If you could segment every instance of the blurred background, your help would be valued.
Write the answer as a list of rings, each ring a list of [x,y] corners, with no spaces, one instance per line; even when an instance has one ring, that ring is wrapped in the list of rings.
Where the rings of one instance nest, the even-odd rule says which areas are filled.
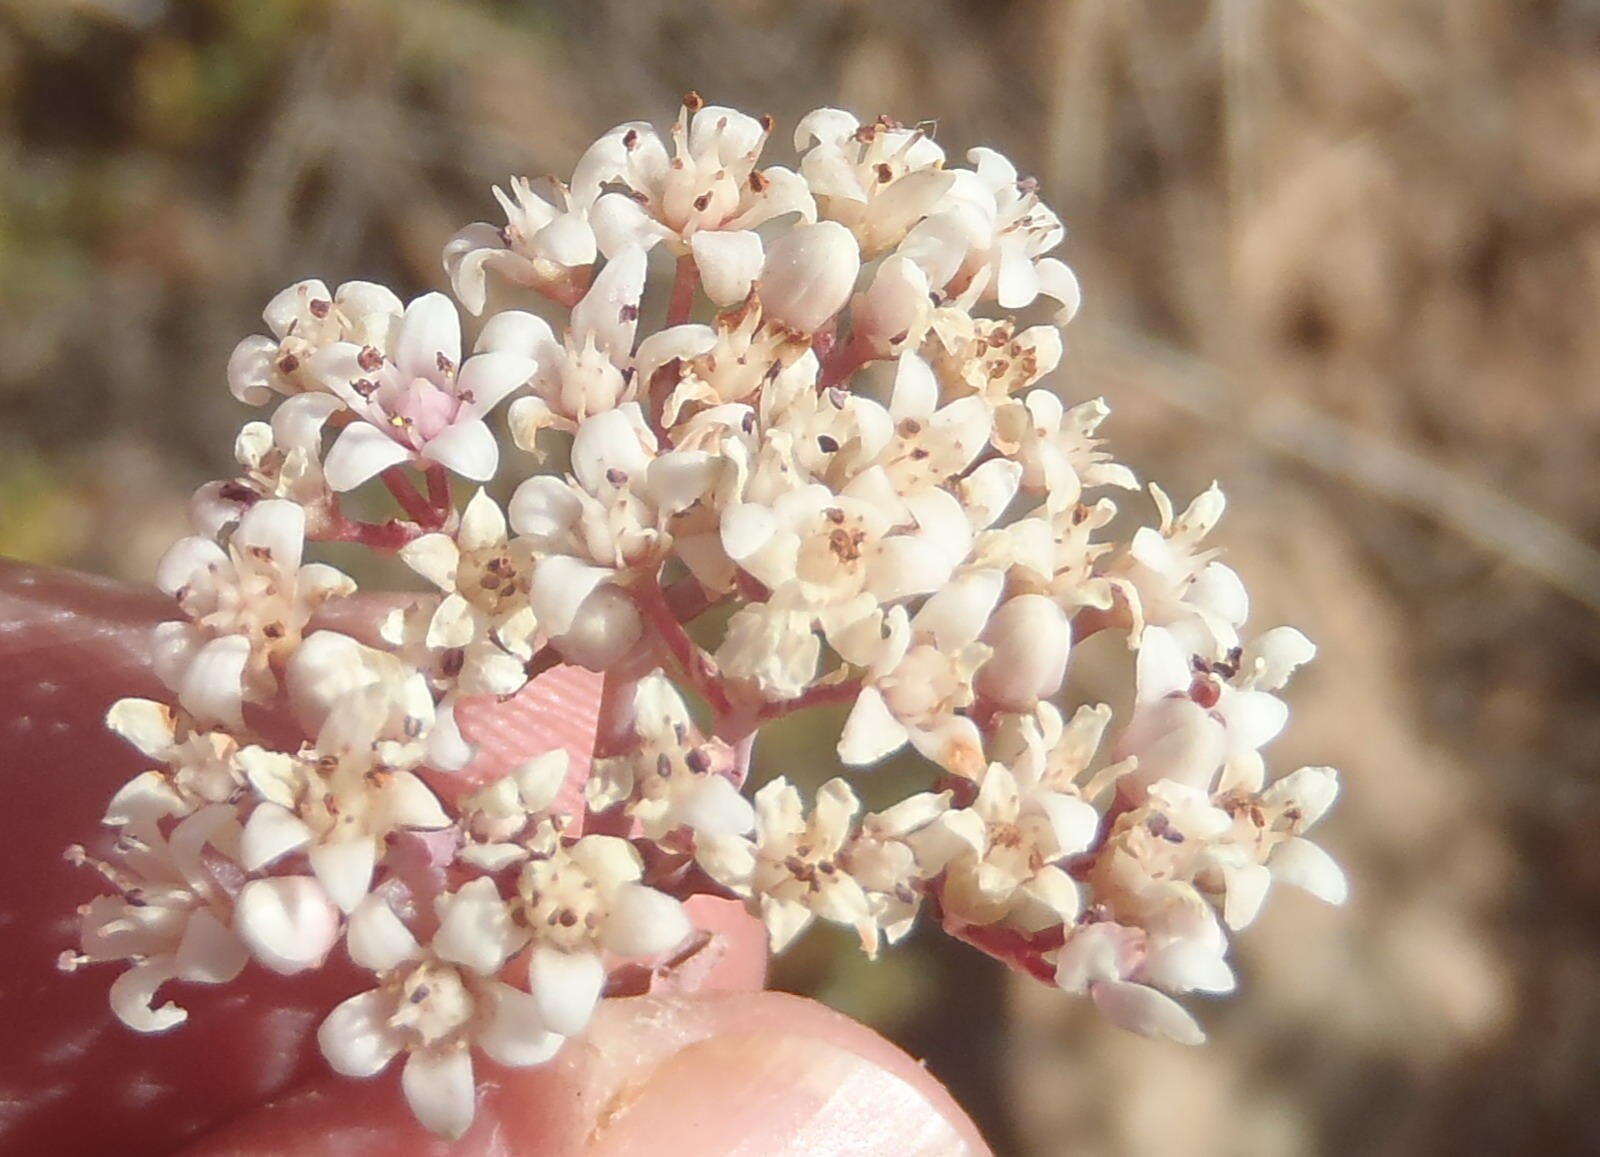
[[[1347,792],[1319,835],[1350,869],[1355,898],[1339,912],[1284,893],[1238,946],[1242,993],[1198,1008],[1213,1041],[1192,1052],[1119,1034],[1078,1002],[1014,979],[976,953],[927,935],[870,968],[839,938],[815,935],[779,965],[778,982],[837,1004],[928,1059],[1004,1154],[1600,1153],[1600,695],[1600,7],[1588,0],[564,0],[498,4],[303,0],[0,0],[0,553],[142,580],[183,525],[189,489],[229,470],[232,433],[245,415],[224,389],[224,360],[273,292],[300,277],[381,279],[406,296],[444,286],[438,250],[459,223],[498,218],[487,189],[511,174],[567,173],[586,142],[620,119],[670,120],[682,91],[780,118],[780,137],[817,104],[936,124],[947,151],[992,143],[1034,175],[1071,230],[1064,252],[1087,289],[1055,387],[1072,400],[1105,394],[1118,456],[1185,499],[1216,476],[1232,500],[1220,537],[1255,594],[1255,623],[1295,622],[1323,648],[1291,693],[1296,723],[1272,751],[1280,771],[1313,761],[1343,768]],[[789,734],[772,749],[794,765],[819,746],[816,734]]]

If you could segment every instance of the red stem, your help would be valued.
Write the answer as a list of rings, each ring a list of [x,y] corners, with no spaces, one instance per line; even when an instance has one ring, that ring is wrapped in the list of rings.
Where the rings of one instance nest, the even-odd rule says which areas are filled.
[[[428,466],[425,474],[428,492],[428,501],[434,512],[437,525],[444,525],[454,507],[454,503],[448,476],[443,466],[435,463]]]
[[[689,637],[682,624],[672,610],[658,581],[653,578],[633,589],[635,600],[648,623],[666,646],[683,675],[710,704],[719,717],[731,712],[731,705],[714,661]]]
[[[845,381],[863,366],[875,358],[869,343],[860,335],[853,335],[849,340],[834,347],[829,353],[820,371],[818,385],[819,390],[824,390]]]
[[[385,469],[380,476],[396,500],[412,520],[425,527],[433,527],[437,525],[434,508],[418,491],[401,465]]]
[[[422,534],[422,528],[411,522],[391,519],[381,524],[349,519],[343,513],[341,505],[335,495],[327,506],[321,526],[307,536],[317,541],[352,542],[382,551],[396,551]]]
[[[691,315],[699,280],[698,271],[691,253],[679,257],[667,312],[666,325],[673,326],[686,323]]]
[[[851,679],[840,682],[823,684],[813,687],[795,699],[777,703],[770,703],[763,706],[758,714],[758,719],[763,722],[782,717],[797,711],[824,704],[846,702],[854,699],[860,693],[862,686],[860,679]]]

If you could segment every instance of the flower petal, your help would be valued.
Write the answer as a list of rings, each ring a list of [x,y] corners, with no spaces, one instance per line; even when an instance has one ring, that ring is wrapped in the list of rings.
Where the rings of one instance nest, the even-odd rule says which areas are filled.
[[[603,930],[603,942],[607,949],[622,956],[651,957],[667,953],[683,942],[691,930],[691,924],[678,900],[658,890],[639,884],[625,884],[612,895],[610,911]]]
[[[441,354],[453,367],[460,364],[461,341],[459,316],[453,303],[443,294],[435,292],[418,297],[408,305],[401,320],[396,337],[394,361],[403,376],[408,380],[418,378],[434,380],[440,376],[439,359]]]
[[[729,230],[701,230],[691,236],[690,245],[705,293],[714,304],[724,308],[742,302],[748,297],[753,282],[760,274],[763,261],[763,248],[760,235],[753,231]]]
[[[149,758],[161,760],[175,741],[175,729],[171,708],[165,704],[147,699],[129,697],[117,700],[106,714],[107,726]]]
[[[1204,1043],[1205,1034],[1193,1017],[1173,999],[1147,986],[1120,981],[1101,980],[1090,984],[1089,991],[1097,1007],[1114,1023],[1126,1029],[1149,1037],[1170,1039],[1182,1044],[1195,1045]]]
[[[231,541],[235,552],[252,556],[265,552],[280,572],[289,574],[299,570],[304,546],[306,521],[304,510],[297,503],[280,499],[260,501],[242,515]]]
[[[251,654],[250,641],[242,636],[226,636],[207,643],[195,654],[184,675],[179,692],[179,703],[200,723],[219,723],[242,730],[243,674]]]
[[[629,244],[611,256],[584,297],[571,311],[568,340],[580,343],[592,335],[597,347],[611,356],[614,361],[623,362],[631,355],[638,318],[638,305],[646,277],[647,263],[645,250]]]
[[[420,452],[423,457],[441,464],[461,476],[473,481],[484,482],[493,477],[498,465],[498,445],[492,432],[481,419],[468,418],[454,423],[424,445]]]
[[[248,872],[256,872],[282,857],[307,845],[312,840],[312,833],[305,823],[285,807],[273,802],[262,802],[253,809],[243,828],[240,840],[239,855],[240,866]]]
[[[346,913],[351,912],[368,893],[376,863],[375,841],[366,835],[315,845],[307,854],[313,872],[329,897]]]
[[[526,1067],[543,1063],[556,1056],[567,1038],[545,1028],[537,1000],[530,994],[506,984],[491,982],[488,987],[493,999],[493,1010],[487,1025],[477,1034],[475,1042],[494,1062],[513,1067]]]
[[[402,1089],[408,1103],[419,1122],[435,1133],[451,1139],[459,1138],[471,1125],[475,1112],[475,1087],[471,1055],[465,1047],[438,1051],[426,1050],[409,1053],[402,1074]]]
[[[1343,871],[1327,852],[1316,844],[1301,838],[1292,838],[1280,846],[1273,855],[1269,864],[1272,875],[1280,881],[1300,888],[1329,904],[1340,905],[1347,901],[1349,890],[1348,881]]]
[[[529,955],[529,984],[543,1020],[549,1030],[567,1036],[575,1035],[585,1028],[597,1003],[605,981],[605,969],[599,954],[592,952],[566,953],[546,945],[539,945]]]
[[[859,695],[842,731],[838,745],[838,756],[847,766],[860,767],[875,763],[902,747],[909,737],[909,731],[891,713],[882,695],[876,688],[866,687]]]
[[[199,909],[190,916],[175,956],[175,973],[180,979],[200,983],[225,983],[237,977],[249,961],[249,952],[234,932],[221,923],[209,910]]]
[[[182,1023],[187,1019],[187,1012],[170,1001],[156,1008],[152,1003],[160,985],[174,976],[170,957],[157,957],[131,967],[112,982],[109,995],[110,1005],[117,1018],[136,1031],[149,1033],[164,1031]]]
[[[387,469],[412,458],[409,450],[370,423],[358,421],[350,424],[339,434],[323,462],[323,474],[330,488],[340,492],[352,490]]]
[[[511,922],[509,909],[492,880],[481,876],[438,900],[440,925],[432,941],[433,949],[442,959],[462,965],[486,976],[495,973],[523,939]]]
[[[347,999],[333,1009],[319,1027],[317,1037],[322,1053],[333,1069],[341,1075],[356,1078],[370,1077],[382,1070],[401,1048],[402,1038],[386,1023],[393,999],[380,990],[369,990]]]
[[[461,368],[457,383],[457,392],[465,400],[460,412],[463,419],[479,418],[491,411],[501,400],[531,379],[538,366],[531,357],[511,352],[485,352],[469,358]]]
[[[370,894],[351,912],[346,933],[346,948],[351,958],[362,967],[378,973],[390,971],[404,961],[416,958],[422,952],[415,938],[381,895]]]

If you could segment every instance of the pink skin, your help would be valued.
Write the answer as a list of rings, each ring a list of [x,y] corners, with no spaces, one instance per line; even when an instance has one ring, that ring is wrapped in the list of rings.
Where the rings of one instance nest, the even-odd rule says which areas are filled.
[[[10,1046],[0,1054],[0,1153],[191,1153],[486,1154],[982,1154],[990,1151],[944,1089],[915,1062],[871,1031],[811,1001],[761,990],[765,967],[761,929],[733,905],[704,897],[691,902],[714,950],[671,991],[606,1001],[591,1029],[548,1066],[530,1071],[480,1066],[484,1087],[477,1123],[461,1142],[449,1146],[416,1126],[401,1101],[395,1069],[366,1082],[333,1078],[316,1049],[313,1033],[322,1013],[363,981],[337,954],[322,971],[286,980],[253,967],[232,986],[171,985],[171,996],[191,1012],[188,1023],[165,1035],[141,1036],[115,1022],[105,1000],[114,965],[60,975],[53,962],[72,937],[72,910],[97,890],[93,874],[66,866],[61,849],[93,835],[110,791],[141,768],[140,756],[102,726],[105,708],[122,695],[163,696],[146,660],[148,629],[174,612],[156,593],[0,561],[0,772],[8,804],[0,823],[0,878],[6,881],[0,954],[0,1016]],[[560,745],[583,755],[592,741],[598,687],[592,675],[557,668],[499,711],[473,710],[462,724],[481,747],[480,776],[526,751]],[[336,625],[358,633],[375,619],[371,605]]]

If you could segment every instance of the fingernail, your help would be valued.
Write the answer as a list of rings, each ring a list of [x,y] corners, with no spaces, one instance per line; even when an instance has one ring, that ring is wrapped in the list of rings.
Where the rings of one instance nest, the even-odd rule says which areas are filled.
[[[647,1152],[658,1155],[719,1154],[755,1157],[825,1157],[829,1154],[941,1157],[974,1152],[953,1125],[919,1091],[899,1077],[847,1050],[804,1035],[750,1033],[718,1037],[688,1046],[656,1067],[641,1084],[621,1090],[602,1114],[588,1152],[595,1157],[610,1157]]]

